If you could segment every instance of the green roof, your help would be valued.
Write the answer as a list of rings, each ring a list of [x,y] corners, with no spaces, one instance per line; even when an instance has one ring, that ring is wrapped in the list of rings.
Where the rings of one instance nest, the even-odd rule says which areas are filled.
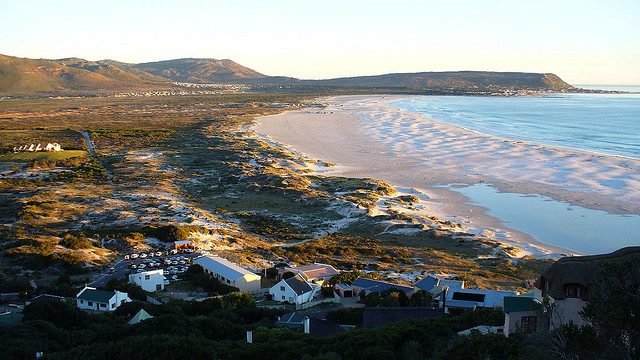
[[[542,304],[536,299],[531,297],[525,296],[508,296],[504,298],[504,312],[512,312],[533,311],[538,310],[542,308]]]
[[[115,296],[115,292],[111,292],[102,290],[98,290],[90,288],[85,288],[77,297],[78,299],[97,302],[98,303],[108,303],[111,298]]]
[[[141,321],[148,319],[153,318],[153,316],[149,314],[143,309],[141,309],[129,322],[128,324],[131,325],[136,324]]]

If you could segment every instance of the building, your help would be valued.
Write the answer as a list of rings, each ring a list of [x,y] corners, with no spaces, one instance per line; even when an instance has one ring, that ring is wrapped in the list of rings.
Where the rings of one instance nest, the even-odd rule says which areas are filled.
[[[293,304],[302,304],[311,301],[315,296],[320,288],[318,285],[309,283],[299,275],[282,280],[268,290],[273,301],[292,303]]]
[[[299,275],[308,282],[320,285],[332,278],[334,276],[338,275],[340,272],[332,266],[327,264],[311,264],[313,265],[308,265],[296,267],[286,267],[280,270],[281,275],[286,272],[291,272],[296,275]]]
[[[185,249],[189,249],[191,246],[191,241],[189,240],[180,240],[178,241],[174,241],[174,249],[179,250]]]
[[[164,275],[163,269],[157,269],[159,270],[154,270],[137,273],[129,274],[129,282],[135,284],[139,286],[144,290],[149,292],[153,292],[161,290],[164,290],[164,285],[168,282]]]
[[[44,301],[57,301],[64,302],[65,298],[61,296],[54,295],[48,294],[42,294],[37,296],[36,296],[26,302],[26,305],[28,305],[35,302]]]
[[[217,279],[223,284],[238,288],[242,292],[254,292],[260,290],[261,286],[261,277],[223,258],[212,256],[203,256],[194,260],[194,263],[202,266],[206,273]]]
[[[85,286],[76,296],[78,308],[87,310],[108,311],[112,311],[122,304],[131,301],[127,293],[116,291],[110,291],[98,290],[92,287]]]
[[[409,298],[413,293],[415,288],[377,280],[363,278],[359,278],[351,284],[352,292],[353,296],[359,296],[363,291],[365,295],[367,295],[372,292],[380,293],[383,291],[395,288],[404,292]]]
[[[553,311],[549,326],[554,327],[571,322],[579,326],[587,324],[580,314],[593,292],[598,290],[598,285],[594,283],[600,273],[600,267],[603,262],[620,263],[631,261],[640,261],[640,246],[623,248],[608,254],[585,256],[564,257],[553,263],[540,277],[535,283],[534,294],[538,300],[543,300],[546,296],[553,305]],[[625,283],[632,282],[637,282],[640,277],[640,268],[635,267],[633,274],[616,274],[616,281]],[[636,287],[640,284],[631,284]]]
[[[440,307],[444,307],[447,313],[451,308],[464,309],[488,308],[497,309],[502,309],[505,296],[516,296],[518,293],[507,291],[486,290],[474,289],[462,289],[460,290],[446,291],[439,297],[440,301]],[[446,296],[443,304],[442,300],[442,295]]]
[[[339,296],[342,298],[348,297],[352,297],[353,295],[353,290],[351,286],[351,285],[350,285],[342,283],[334,285],[334,292]]]
[[[508,296],[504,298],[504,305],[503,309],[505,313],[504,335],[508,336],[515,333],[532,333],[541,332],[547,330],[549,325],[549,317],[547,312],[542,305],[542,303],[531,294],[520,296]]]

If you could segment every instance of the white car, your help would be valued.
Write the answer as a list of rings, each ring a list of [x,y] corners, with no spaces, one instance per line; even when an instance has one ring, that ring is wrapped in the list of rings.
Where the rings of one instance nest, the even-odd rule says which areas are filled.
[[[140,253],[140,258],[146,258],[147,256],[147,254],[146,253],[142,253],[141,255]]]
[[[139,265],[138,268],[141,269],[142,269],[146,267],[146,264],[143,263]]]
[[[159,251],[154,254],[158,257],[159,257],[163,255],[164,254],[160,251]]]
[[[124,258],[124,260],[129,260],[130,258],[130,256],[129,255],[125,255]]]
[[[178,253],[179,252],[175,249],[172,249],[170,252],[170,254],[174,255]]]
[[[135,259],[139,257],[139,255],[135,253],[133,254],[131,254],[131,259]]]
[[[130,268],[131,266],[131,269],[135,269],[138,267],[134,264],[131,264]]]

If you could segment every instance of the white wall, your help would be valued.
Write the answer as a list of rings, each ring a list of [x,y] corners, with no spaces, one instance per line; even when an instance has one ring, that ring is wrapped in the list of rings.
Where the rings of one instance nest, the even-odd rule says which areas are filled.
[[[160,270],[156,270],[138,273],[132,274],[129,275],[129,282],[139,285],[144,290],[149,292],[153,292],[164,289],[164,278],[163,271],[161,268]]]

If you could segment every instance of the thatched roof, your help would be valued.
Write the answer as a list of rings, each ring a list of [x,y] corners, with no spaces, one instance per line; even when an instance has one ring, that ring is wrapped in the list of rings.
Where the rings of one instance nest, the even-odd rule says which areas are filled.
[[[555,299],[565,299],[565,290],[564,288],[566,284],[578,284],[584,287],[583,299],[587,299],[593,290],[592,282],[598,275],[600,271],[600,264],[604,261],[626,262],[636,258],[640,258],[640,246],[623,248],[608,254],[604,254],[588,256],[581,256],[563,257],[551,265],[547,270],[535,283],[536,288],[541,289],[547,288],[547,294]]]

